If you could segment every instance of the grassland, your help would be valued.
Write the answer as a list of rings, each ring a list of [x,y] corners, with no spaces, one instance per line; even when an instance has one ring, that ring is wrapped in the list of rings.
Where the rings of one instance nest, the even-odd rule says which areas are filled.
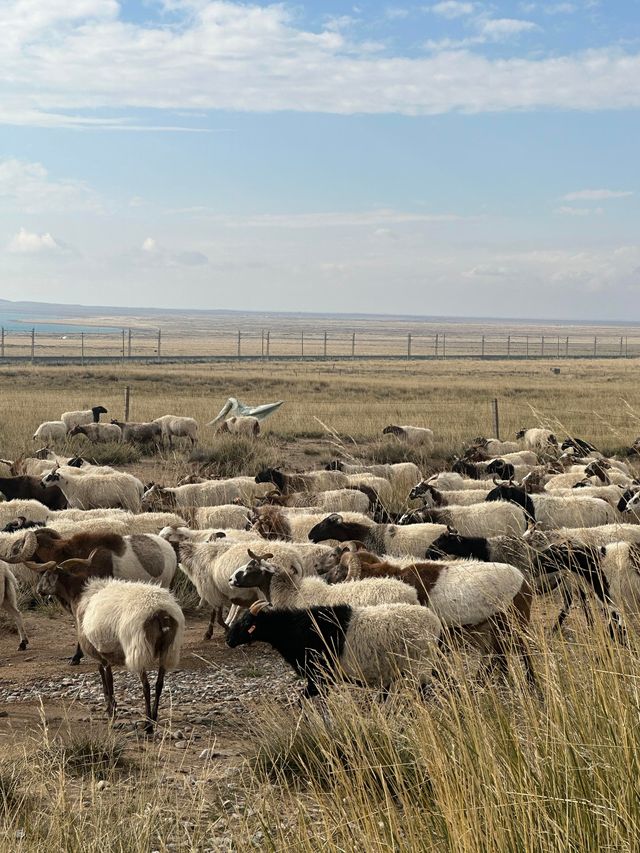
[[[159,741],[151,744],[107,732],[99,707],[89,711],[76,700],[0,704],[0,850],[193,853],[208,851],[387,851],[467,853],[552,853],[638,850],[640,835],[640,666],[635,635],[627,647],[613,647],[599,622],[588,632],[581,614],[571,616],[565,636],[549,637],[547,630],[558,603],[536,603],[531,643],[540,680],[540,696],[527,690],[517,665],[511,683],[477,687],[462,678],[459,693],[437,688],[429,703],[420,702],[409,687],[383,704],[360,690],[338,689],[325,709],[301,708],[264,665],[264,649],[257,647],[233,658],[218,634],[209,647],[199,640],[204,623],[193,616],[183,667],[222,678],[230,666],[257,687],[252,699],[226,703],[202,742],[179,751],[172,736],[181,724],[180,707],[165,708]],[[557,363],[465,362],[413,364],[382,363],[106,368],[0,368],[0,456],[11,458],[33,446],[30,437],[39,421],[57,418],[62,411],[100,403],[120,417],[125,384],[131,386],[132,418],[141,420],[169,412],[192,415],[203,425],[232,393],[249,403],[285,399],[286,404],[268,424],[258,459],[239,452],[233,469],[251,472],[263,457],[304,467],[320,463],[340,449],[361,456],[398,453],[396,445],[378,442],[379,430],[390,421],[430,425],[438,436],[434,465],[475,435],[492,433],[490,399],[500,400],[501,436],[510,437],[521,425],[550,424],[561,434],[572,431],[611,452],[625,447],[640,433],[637,361],[566,363],[558,376],[549,370]],[[68,617],[50,612],[28,616],[36,638],[28,665],[21,662],[12,636],[0,636],[0,680],[16,681],[16,667],[25,666],[25,683],[36,683],[41,666],[48,684],[73,677],[61,661],[59,643],[73,645]],[[155,468],[169,482],[190,466],[182,449],[157,461],[135,458],[132,468]],[[214,455],[219,441],[204,427],[201,444]]]

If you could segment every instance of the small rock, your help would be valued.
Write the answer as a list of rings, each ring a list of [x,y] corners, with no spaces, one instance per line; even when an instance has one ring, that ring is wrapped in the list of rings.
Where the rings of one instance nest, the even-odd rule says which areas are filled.
[[[186,749],[188,745],[186,740],[182,739],[184,740],[177,740],[175,743],[175,747],[179,749]]]
[[[97,784],[96,786],[96,790],[100,792],[101,792],[109,788],[109,784],[108,782],[104,780],[100,780]]]

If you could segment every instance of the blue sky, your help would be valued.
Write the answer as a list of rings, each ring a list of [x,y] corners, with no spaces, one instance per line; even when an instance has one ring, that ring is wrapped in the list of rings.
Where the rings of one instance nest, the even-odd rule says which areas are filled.
[[[486,2],[459,0],[413,3],[241,3],[204,0],[4,0],[0,36],[0,297],[14,299],[150,306],[576,318],[633,319],[640,307],[640,252],[638,167],[640,86],[640,2]]]

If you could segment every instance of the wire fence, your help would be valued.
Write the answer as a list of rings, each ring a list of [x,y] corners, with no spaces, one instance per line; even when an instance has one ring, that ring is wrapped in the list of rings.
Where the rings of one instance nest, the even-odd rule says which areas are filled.
[[[126,328],[107,332],[54,332],[34,327],[29,331],[0,329],[0,362],[20,361],[74,363],[129,361],[203,361],[255,359],[306,360],[383,359],[425,360],[453,358],[474,359],[551,359],[586,358],[640,358],[640,335],[595,334],[481,334],[439,332],[424,334],[361,329],[357,331],[329,330],[249,328],[212,333],[200,332],[193,334],[180,330]]]

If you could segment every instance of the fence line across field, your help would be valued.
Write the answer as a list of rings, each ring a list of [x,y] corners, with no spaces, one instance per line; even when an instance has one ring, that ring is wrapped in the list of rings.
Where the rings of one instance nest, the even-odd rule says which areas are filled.
[[[431,334],[358,330],[350,332],[331,330],[274,331],[268,328],[197,332],[187,335],[162,329],[146,330],[127,328],[112,332],[68,332],[63,334],[35,328],[25,331],[0,329],[0,362],[20,361],[73,363],[131,361],[161,361],[302,360],[388,359],[397,360],[431,360],[452,358],[495,359],[640,358],[640,335],[480,334],[435,332]]]

